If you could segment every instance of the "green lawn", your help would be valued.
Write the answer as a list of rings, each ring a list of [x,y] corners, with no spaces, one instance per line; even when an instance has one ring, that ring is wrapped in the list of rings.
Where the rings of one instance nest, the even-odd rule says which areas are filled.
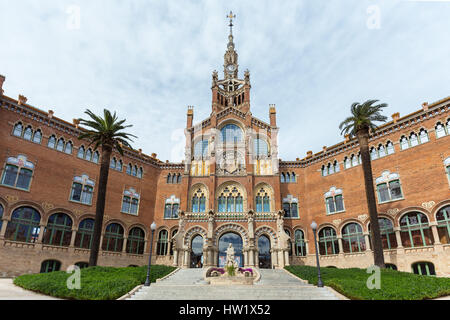
[[[14,279],[14,284],[24,288],[30,290],[52,296],[67,299],[92,300],[112,300],[120,297],[130,291],[135,287],[145,282],[147,270],[147,266],[137,267],[116,268],[112,267],[100,267],[98,266],[81,269],[81,276],[80,289],[68,289],[66,284],[68,277],[73,276],[64,271],[36,274],[29,274],[20,276]],[[152,265],[150,274],[151,282],[168,274],[177,268],[174,267],[161,265]]]
[[[433,276],[423,276],[405,272],[401,272],[388,269],[381,269],[381,289],[368,289],[366,283],[371,274],[367,273],[365,269],[351,268],[347,269],[327,268],[321,268],[322,279],[325,286],[331,287],[342,294],[351,299],[364,300],[415,300],[430,299],[446,295],[450,295],[450,278],[441,278]],[[317,268],[310,266],[286,266],[285,269],[312,284],[317,284]]]

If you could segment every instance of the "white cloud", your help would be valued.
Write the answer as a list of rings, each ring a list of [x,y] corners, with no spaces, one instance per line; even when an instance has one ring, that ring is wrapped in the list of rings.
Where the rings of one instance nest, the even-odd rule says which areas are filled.
[[[232,9],[237,15],[234,32],[241,73],[247,68],[251,71],[252,114],[268,122],[268,103],[276,103],[280,130],[279,149],[281,159],[290,160],[304,156],[307,150],[320,151],[323,145],[331,145],[341,141],[338,126],[347,113],[352,102],[375,98],[390,104],[385,113],[389,116],[398,110],[402,115],[416,111],[424,101],[432,102],[448,95],[450,44],[447,40],[450,8],[447,4],[398,1],[341,0],[303,1],[228,1],[224,3],[213,1],[79,1],[26,0],[18,1],[0,0],[0,73],[7,77],[4,87],[6,95],[16,97],[20,93],[27,96],[30,104],[45,110],[53,109],[56,116],[69,120],[82,116],[86,107],[98,112],[105,107],[115,110],[134,127],[129,130],[139,137],[133,145],[148,154],[156,152],[161,160],[181,161],[181,152],[173,152],[172,139],[185,126],[187,105],[195,105],[195,123],[211,115],[211,73],[215,69],[221,73],[228,32],[226,14]],[[367,8],[370,4],[380,7],[380,29],[367,29]],[[67,29],[67,8],[72,5],[80,7],[80,30]]]

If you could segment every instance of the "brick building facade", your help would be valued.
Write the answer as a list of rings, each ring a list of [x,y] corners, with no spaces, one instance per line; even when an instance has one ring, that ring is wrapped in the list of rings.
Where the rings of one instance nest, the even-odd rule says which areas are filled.
[[[126,150],[124,156],[114,152],[109,175],[105,215],[99,265],[118,266],[147,264],[151,237],[149,225],[155,220],[157,226],[154,239],[153,262],[184,267],[221,266],[228,242],[234,243],[240,265],[278,268],[291,264],[315,265],[315,250],[311,222],[317,222],[321,266],[350,267],[366,267],[374,263],[370,242],[369,221],[357,140],[348,138],[315,154],[308,152],[305,158],[285,162],[278,158],[276,111],[275,105],[269,106],[269,121],[265,122],[252,116],[250,109],[251,94],[250,73],[246,69],[243,79],[238,78],[238,59],[230,29],[227,50],[224,56],[224,76],[221,80],[215,70],[212,77],[212,112],[209,118],[194,125],[194,110],[189,106],[187,111],[185,160],[180,163],[161,162],[154,153],[150,157],[140,151]],[[71,123],[55,117],[53,111],[46,112],[29,105],[24,95],[15,100],[3,94],[4,77],[0,77],[0,158],[1,164],[0,199],[0,277],[66,268],[74,263],[87,264],[94,216],[99,168],[99,154],[77,138],[80,132],[76,119]],[[397,270],[450,276],[450,97],[431,104],[424,103],[422,109],[403,117],[396,114],[370,138],[372,163],[386,263]]]

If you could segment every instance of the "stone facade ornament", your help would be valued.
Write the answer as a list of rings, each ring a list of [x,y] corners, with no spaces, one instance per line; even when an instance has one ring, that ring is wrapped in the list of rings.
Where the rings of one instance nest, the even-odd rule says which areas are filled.
[[[394,217],[399,211],[399,209],[397,208],[391,208],[393,209],[389,209],[387,210],[387,214],[388,214]]]
[[[54,205],[51,203],[47,202],[43,202],[42,205],[42,206],[46,211],[50,210],[54,208]]]
[[[427,201],[429,202],[424,202],[420,205],[425,209],[428,210],[432,209],[435,205],[435,202],[433,201]]]
[[[342,221],[342,219],[336,219],[332,222],[337,228],[339,226]]]
[[[359,219],[362,223],[366,223],[364,222],[368,219],[368,215],[366,214],[362,214],[364,215],[358,215],[358,221]]]
[[[5,197],[8,203],[11,203],[16,202],[20,199],[16,196],[10,195],[6,195],[6,197]]]

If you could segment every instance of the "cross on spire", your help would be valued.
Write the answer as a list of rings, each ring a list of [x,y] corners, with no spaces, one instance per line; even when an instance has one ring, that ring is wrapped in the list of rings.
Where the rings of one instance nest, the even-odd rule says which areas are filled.
[[[233,20],[235,17],[236,19],[236,15],[232,13],[234,12],[231,11],[230,12],[227,16],[228,19],[229,17],[230,21],[230,25],[229,23],[230,30],[230,34],[232,34]]]

